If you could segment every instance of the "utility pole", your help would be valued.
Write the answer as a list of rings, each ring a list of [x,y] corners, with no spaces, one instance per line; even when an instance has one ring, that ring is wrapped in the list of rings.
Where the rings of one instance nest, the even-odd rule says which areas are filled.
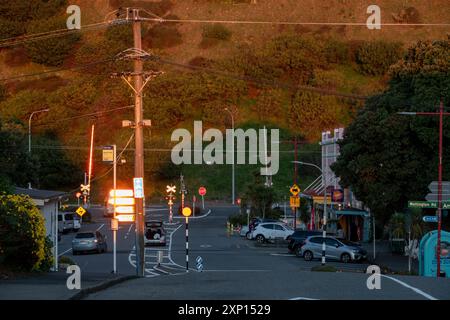
[[[436,252],[437,262],[437,269],[436,276],[439,278],[441,275],[441,239],[442,217],[442,170],[443,148],[443,116],[450,116],[450,112],[444,112],[443,101],[441,97],[439,109],[439,112],[397,112],[402,115],[423,116],[439,116],[439,143],[438,166],[438,210],[437,214],[438,218],[438,235]]]
[[[143,119],[143,100],[142,96],[143,80],[143,60],[139,57],[134,60],[134,70],[135,74],[134,81],[134,86],[136,90],[135,95],[135,174],[135,178],[144,178],[144,162]],[[143,277],[145,272],[144,241],[144,231],[145,215],[143,198],[136,198],[136,250],[138,259],[137,260],[137,275]],[[139,16],[139,9],[133,9],[133,26],[134,48],[138,50],[142,50],[141,22]]]
[[[124,16],[125,20],[131,22],[133,30],[134,47],[123,51],[118,55],[119,59],[124,59],[133,60],[134,69],[133,72],[114,73],[112,76],[120,76],[128,85],[133,90],[135,98],[135,118],[134,122],[125,120],[121,122],[123,127],[133,127],[135,131],[135,169],[134,178],[144,180],[144,147],[143,128],[151,126],[151,120],[143,120],[143,90],[147,83],[158,75],[162,73],[157,71],[143,72],[144,60],[150,58],[150,54],[142,50],[142,42],[140,8],[127,8],[117,12],[117,17]],[[136,249],[136,254],[137,260],[136,267],[137,275],[141,277],[145,276],[145,262],[144,239],[145,220],[144,199],[143,194],[142,197],[135,198]],[[133,83],[131,83],[131,78],[133,78]]]

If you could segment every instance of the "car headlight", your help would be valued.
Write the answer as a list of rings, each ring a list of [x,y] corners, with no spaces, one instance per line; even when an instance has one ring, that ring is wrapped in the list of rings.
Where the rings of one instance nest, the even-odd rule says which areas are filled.
[[[359,253],[359,249],[353,249],[351,250],[355,253]]]

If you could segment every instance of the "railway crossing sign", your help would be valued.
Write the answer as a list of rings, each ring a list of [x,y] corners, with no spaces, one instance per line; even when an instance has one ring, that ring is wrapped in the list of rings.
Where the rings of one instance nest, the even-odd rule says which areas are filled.
[[[293,196],[297,196],[300,192],[300,187],[299,189],[298,185],[294,184],[290,189],[290,191]]]
[[[81,184],[81,192],[83,192],[84,194],[85,191],[88,192],[90,191],[90,185],[85,185]]]
[[[167,185],[166,188],[166,192],[169,193],[176,193],[176,186],[172,185],[173,186]]]

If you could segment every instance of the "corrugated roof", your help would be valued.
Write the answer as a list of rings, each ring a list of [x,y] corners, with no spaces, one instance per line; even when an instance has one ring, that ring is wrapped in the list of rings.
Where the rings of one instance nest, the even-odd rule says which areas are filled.
[[[16,194],[20,194],[29,195],[31,198],[45,200],[57,198],[63,196],[67,194],[66,192],[58,191],[45,190],[35,189],[31,189],[25,188],[15,187],[15,192]]]

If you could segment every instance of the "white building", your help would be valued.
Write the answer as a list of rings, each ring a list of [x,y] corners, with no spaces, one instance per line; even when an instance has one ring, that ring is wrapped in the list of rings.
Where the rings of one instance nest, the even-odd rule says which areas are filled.
[[[66,194],[65,192],[34,189],[30,189],[15,187],[15,194],[28,195],[41,212],[44,218],[45,222],[46,235],[49,236],[53,243],[54,271],[58,271],[58,218],[59,204],[62,199]]]

